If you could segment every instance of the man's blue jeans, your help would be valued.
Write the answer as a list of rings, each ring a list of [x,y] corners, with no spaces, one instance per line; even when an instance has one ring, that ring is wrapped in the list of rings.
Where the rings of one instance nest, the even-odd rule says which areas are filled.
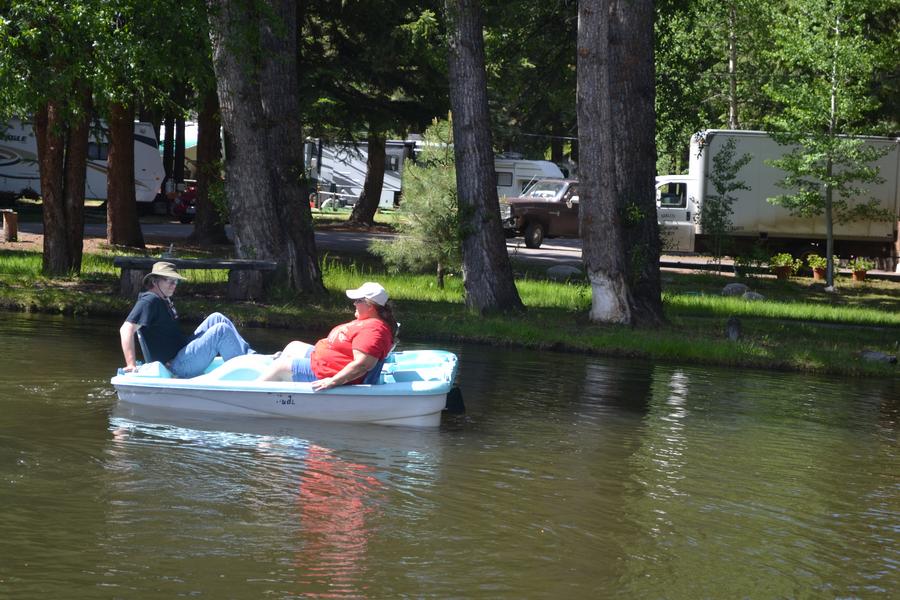
[[[233,323],[226,317],[220,313],[212,313],[197,327],[190,342],[169,362],[169,368],[177,376],[181,378],[189,378],[202,374],[217,355],[221,355],[226,361],[237,356],[255,353],[247,342],[241,337]]]

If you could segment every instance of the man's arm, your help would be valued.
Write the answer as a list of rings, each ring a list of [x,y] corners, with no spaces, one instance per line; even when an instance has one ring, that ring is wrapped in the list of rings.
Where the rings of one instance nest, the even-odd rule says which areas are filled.
[[[140,326],[134,323],[125,321],[120,328],[120,335],[121,345],[126,365],[124,369],[127,372],[135,371],[136,367],[134,340],[135,335]]]
[[[378,360],[375,356],[369,355],[359,350],[353,349],[354,359],[333,376],[312,382],[313,390],[318,391],[342,385],[352,381],[364,375],[375,366]]]

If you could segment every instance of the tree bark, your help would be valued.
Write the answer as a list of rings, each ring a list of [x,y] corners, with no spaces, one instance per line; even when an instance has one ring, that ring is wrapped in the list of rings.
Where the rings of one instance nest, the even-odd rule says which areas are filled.
[[[43,232],[42,273],[51,277],[80,272],[82,254],[84,197],[87,154],[87,118],[90,108],[90,89],[76,81],[74,92],[78,97],[79,114],[70,124],[66,123],[59,105],[51,101],[39,107],[34,116],[34,126],[38,150],[42,196]]]
[[[173,176],[174,155],[175,133],[175,121],[173,116],[166,116],[163,125],[164,136],[163,147],[163,165],[165,174],[161,191],[165,195],[168,191],[167,187]]]
[[[64,195],[66,224],[66,235],[70,268],[72,272],[80,272],[83,253],[84,223],[84,210],[90,121],[89,117],[92,105],[91,90],[87,85],[77,84],[74,91],[80,105],[80,114],[73,119],[68,137],[66,150]]]
[[[462,241],[463,276],[467,308],[483,313],[497,311],[520,311],[524,308],[515,285],[500,218],[488,107],[481,8],[479,0],[447,0],[445,5],[448,23],[449,77],[460,226],[463,232]]]
[[[610,33],[609,0],[580,0],[579,12],[577,60],[577,111],[580,151],[579,188],[579,212],[583,258],[592,289],[591,320],[609,323],[631,323],[630,298],[625,264],[626,260],[621,212],[615,186],[615,155],[618,150],[612,119],[609,39]]]
[[[374,218],[382,195],[386,158],[386,140],[384,134],[377,132],[370,131],[368,136],[367,151],[367,170],[363,190],[352,211],[349,219],[350,223],[369,226],[374,225]]]
[[[214,90],[210,90],[203,96],[198,116],[197,175],[196,213],[193,231],[188,240],[199,245],[228,244],[224,223],[224,217],[220,215],[210,196],[210,192],[218,185],[221,178],[221,143],[218,99]]]
[[[43,226],[44,235],[43,242],[42,271],[45,275],[63,275],[69,273],[70,265],[66,235],[66,224],[63,195],[65,131],[58,106],[53,101],[41,106],[35,114],[34,125],[36,135],[40,168]]]
[[[580,157],[580,214],[584,261],[592,289],[591,319],[600,322],[655,325],[663,320],[659,279],[659,241],[654,192],[655,163],[653,89],[653,0],[636,0],[621,3],[614,0],[581,0],[579,8],[578,55],[578,114]]]
[[[614,135],[618,141],[616,155],[616,189],[620,204],[625,210],[624,229],[631,311],[634,324],[644,327],[656,327],[665,321],[662,304],[659,261],[661,246],[655,198],[656,142],[654,35],[654,0],[630,0],[614,3],[614,30],[610,39],[614,60],[612,86]]]
[[[296,2],[289,0],[265,0],[258,12],[252,5],[238,0],[208,0],[213,59],[225,136],[226,188],[237,255],[241,257],[272,259],[280,263],[274,278],[290,289],[311,293],[323,293],[324,289],[315,246],[312,218],[303,184],[302,133],[299,120],[299,87],[297,69]]]
[[[133,109],[119,103],[112,103],[110,107],[109,134],[109,149],[107,167],[107,244],[141,248],[145,247],[138,216],[135,195],[134,150],[134,120]]]
[[[176,185],[176,190],[178,189],[177,184],[184,183],[185,161],[185,149],[186,145],[185,134],[185,118],[180,114],[175,121],[175,141],[173,171],[173,178]]]

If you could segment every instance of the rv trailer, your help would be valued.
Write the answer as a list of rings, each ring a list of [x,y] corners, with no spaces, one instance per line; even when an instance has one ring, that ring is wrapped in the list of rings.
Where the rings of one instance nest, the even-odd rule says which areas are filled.
[[[31,122],[13,118],[4,125],[0,125],[0,147],[0,191],[20,196],[32,194],[40,195],[40,178],[36,139]],[[151,203],[156,199],[164,174],[162,161],[158,150],[154,128],[150,123],[134,122],[134,162],[136,199],[138,203]],[[86,199],[107,200],[107,167],[108,141],[104,128],[99,138],[93,135],[89,143],[85,191]]]
[[[318,203],[329,201],[341,206],[354,204],[362,191],[367,173],[367,143],[361,143],[356,146],[348,145],[327,145],[322,143],[308,142],[306,146],[306,163],[318,181]],[[498,197],[519,196],[522,191],[537,180],[548,178],[562,178],[563,174],[558,166],[547,160],[528,160],[512,157],[498,156],[495,160]],[[379,207],[391,208],[397,205],[402,186],[404,166],[407,159],[414,158],[421,149],[422,140],[391,140],[386,143],[386,156],[384,181]]]

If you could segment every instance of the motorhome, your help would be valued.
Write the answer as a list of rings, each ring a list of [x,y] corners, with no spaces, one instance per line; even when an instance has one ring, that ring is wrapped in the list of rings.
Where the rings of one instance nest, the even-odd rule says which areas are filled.
[[[751,158],[736,175],[735,180],[744,182],[749,189],[736,190],[730,193],[733,197],[730,235],[740,247],[763,240],[770,249],[786,250],[797,256],[812,252],[824,254],[825,220],[822,216],[804,217],[794,216],[784,207],[771,203],[766,199],[784,194],[786,190],[778,185],[787,173],[769,164],[771,160],[783,157],[791,149],[780,145],[767,133],[758,131],[724,130],[707,130],[692,136],[688,174],[657,177],[657,197],[658,217],[668,251],[705,251],[711,232],[704,231],[700,218],[705,200],[716,191],[712,188],[711,178],[715,158],[729,140],[735,140],[734,155],[737,159],[748,153]],[[841,256],[859,255],[878,259],[895,266],[898,254],[898,222],[900,218],[900,169],[900,140],[894,138],[862,137],[866,144],[882,149],[884,153],[875,164],[879,171],[880,183],[859,185],[864,191],[849,200],[851,204],[875,199],[879,207],[894,217],[890,221],[864,220],[834,224],[835,253]]]
[[[318,205],[327,202],[337,206],[354,205],[361,194],[365,182],[367,170],[367,143],[331,145],[325,144],[321,141],[311,142],[305,144],[305,162],[318,182]],[[402,172],[405,161],[412,151],[412,145],[405,141],[386,141],[385,171],[379,207],[384,208],[393,208],[399,201],[399,197],[402,187]]]
[[[40,195],[40,178],[36,139],[31,122],[15,118],[8,121],[0,134],[0,192],[16,195]],[[151,123],[134,122],[134,162],[136,199],[138,203],[152,203],[157,197],[164,174],[162,162],[157,147],[155,131]],[[85,195],[87,199],[105,200],[107,196],[107,172],[108,140],[103,128],[98,136],[92,135],[89,144]]]

